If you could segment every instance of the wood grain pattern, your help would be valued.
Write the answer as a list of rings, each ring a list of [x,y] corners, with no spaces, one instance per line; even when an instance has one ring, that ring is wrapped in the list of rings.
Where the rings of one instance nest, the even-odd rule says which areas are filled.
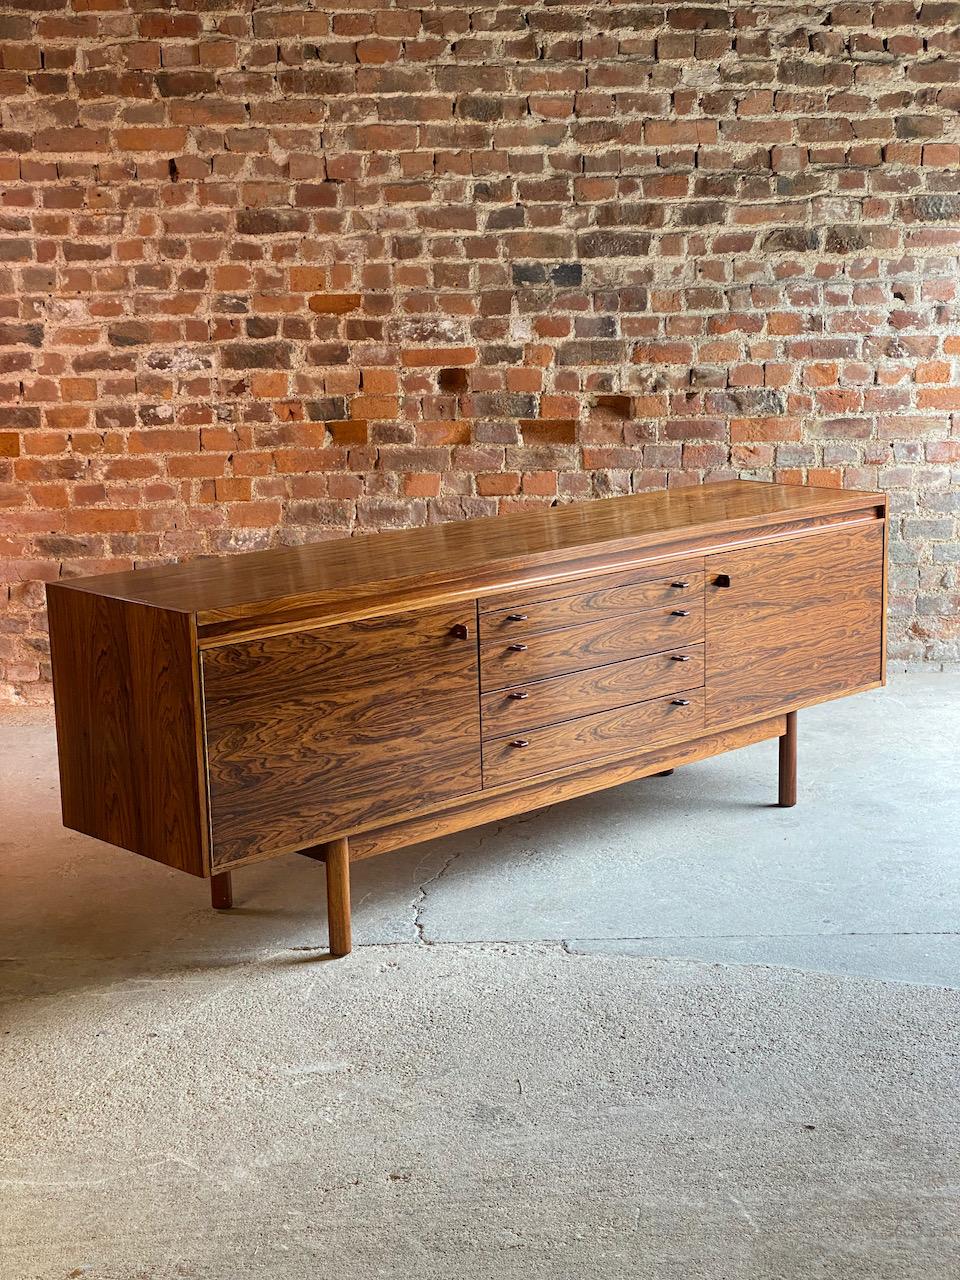
[[[690,690],[682,695],[651,700],[525,732],[522,736],[489,740],[483,746],[483,785],[498,786],[561,768],[586,765],[603,759],[630,754],[654,747],[691,738],[703,730],[703,694],[701,690]]]
[[[329,946],[331,955],[338,958],[347,955],[352,951],[352,932],[349,865],[349,847],[347,839],[340,838],[327,843],[323,848],[326,874]]]
[[[540,603],[583,594],[591,590],[682,579],[688,575],[703,575],[704,559],[700,556],[670,561],[657,560],[632,565],[627,568],[618,568],[616,564],[601,566],[588,575],[560,578],[537,585],[481,597],[478,601],[482,636],[487,614],[520,609]],[[649,603],[655,604],[662,602],[655,599]]]
[[[239,627],[266,625],[272,617],[288,622],[311,613],[316,619],[336,611],[411,607],[410,596],[428,604],[430,594],[460,589],[506,590],[528,576],[544,578],[551,565],[582,572],[620,556],[676,555],[673,543],[708,545],[717,534],[729,540],[740,531],[763,529],[773,537],[779,527],[789,532],[811,521],[874,513],[886,503],[884,495],[746,481],[727,481],[503,516],[280,549],[72,581],[71,588],[152,604],[195,614],[200,633],[223,637]]]
[[[319,843],[377,814],[398,811],[419,802],[425,806],[481,787],[475,610],[462,607],[347,624],[208,651],[202,656],[215,865],[221,866],[260,852],[277,852]],[[465,627],[466,639],[452,634]]]
[[[532,602],[516,603],[506,609],[480,614],[480,635],[482,644],[507,639],[522,639],[545,632],[636,611],[666,606],[684,608],[689,601],[702,602],[704,573],[698,572],[650,580],[622,581],[632,575],[615,575],[622,580],[609,583],[602,578],[581,580],[575,584],[578,592]]]
[[[196,681],[196,633],[191,619],[183,615],[76,591],[51,582],[47,589],[63,820],[68,827],[201,877],[208,873],[206,814],[199,763],[199,714]]]
[[[438,812],[409,816],[399,821],[368,830],[350,839],[351,860],[363,859],[432,839],[628,783],[728,751],[780,736],[784,731],[785,717],[779,716],[730,730],[703,735],[687,741],[642,751],[628,759],[581,768],[565,776],[539,777],[532,781],[484,792],[466,801],[452,802]]]
[[[678,604],[676,612],[669,606],[583,624],[530,637],[524,641],[494,641],[482,643],[480,649],[481,687],[483,692],[597,666],[701,641],[704,627],[703,606],[699,598]],[[526,647],[513,648],[515,643]]]
[[[695,644],[655,654],[487,693],[481,697],[481,724],[484,737],[499,737],[555,722],[614,708],[663,695],[701,687],[704,680],[704,646]]]
[[[838,695],[881,680],[882,549],[884,533],[882,521],[822,533],[812,538],[707,556],[706,619],[706,726],[712,728],[798,707],[817,699]],[[717,586],[717,577],[728,576],[730,587]]]

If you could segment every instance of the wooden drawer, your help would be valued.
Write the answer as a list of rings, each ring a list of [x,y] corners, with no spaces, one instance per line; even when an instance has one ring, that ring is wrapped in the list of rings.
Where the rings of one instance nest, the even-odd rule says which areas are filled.
[[[701,641],[703,637],[703,607],[701,598],[672,607],[664,607],[600,620],[532,636],[522,641],[488,641],[480,645],[481,685],[484,692],[574,671],[578,671]]]
[[[605,711],[531,731],[522,735],[488,740],[483,750],[483,779],[485,788],[503,785],[539,774],[558,771],[695,737],[703,731],[703,690],[692,690],[685,693]]]
[[[704,645],[692,645],[659,653],[484,694],[481,701],[481,721],[484,738],[492,738],[623,706],[642,700],[701,687],[704,675]]]
[[[591,570],[584,569],[578,576],[562,580],[515,588],[482,597],[478,602],[481,615],[506,610],[524,609],[527,605],[585,593],[599,587],[612,587],[679,578],[704,573],[704,556],[700,555],[681,559],[667,559],[610,571],[598,568]]]
[[[514,605],[509,608],[480,614],[480,641],[491,641],[506,637],[521,637],[658,606],[685,607],[691,601],[701,601],[703,592],[703,572],[699,571],[649,580],[634,580],[629,573],[598,577],[572,584],[579,589],[575,594]]]
[[[214,865],[220,865],[253,855],[302,847],[372,819],[477,790],[481,784],[475,607],[452,605],[233,644],[205,651],[202,661]]]

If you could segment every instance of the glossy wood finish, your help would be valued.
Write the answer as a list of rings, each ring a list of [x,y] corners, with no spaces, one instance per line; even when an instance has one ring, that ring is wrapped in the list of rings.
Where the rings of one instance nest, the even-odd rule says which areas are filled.
[[[566,589],[578,586],[577,594],[566,595],[563,588],[555,588],[561,595],[532,602],[520,599],[508,608],[480,614],[480,636],[482,644],[529,638],[540,633],[656,607],[686,608],[692,600],[698,606],[703,600],[703,570],[652,580],[629,581],[631,574],[616,574],[612,583],[605,576],[567,584]]]
[[[492,788],[467,800],[450,803],[434,813],[408,816],[396,822],[368,830],[350,839],[351,860],[364,859],[403,847],[569,800],[586,794],[636,781],[664,770],[696,762],[714,755],[777,737],[785,731],[785,717],[781,716],[718,733],[701,735],[693,740],[638,752],[627,760],[609,762],[499,788]]]
[[[203,670],[214,865],[219,867],[254,854],[287,851],[319,842],[378,813],[434,803],[481,787],[475,610],[454,606],[274,637],[204,652]]]
[[[691,690],[681,695],[657,699],[590,715],[529,731],[514,737],[489,740],[483,745],[483,785],[497,786],[565,767],[577,767],[690,738],[703,731],[703,695],[701,690]]]
[[[702,686],[704,674],[703,644],[694,644],[643,657],[486,693],[481,697],[481,724],[484,738],[499,737],[555,722],[627,705],[639,701]]]
[[[794,807],[797,801],[797,711],[792,711],[786,714],[785,732],[779,737],[779,759],[778,802],[780,807]]]
[[[402,609],[464,593],[460,598],[514,589],[522,582],[536,584],[553,574],[576,574],[617,567],[617,558],[672,560],[741,535],[772,537],[814,526],[818,520],[874,516],[885,506],[885,495],[741,481],[732,481],[558,507],[526,513],[374,535],[75,580],[70,588],[157,605],[195,615],[202,643],[222,640],[244,630],[332,616],[365,616],[368,610]]]
[[[704,570],[704,556],[696,556],[683,559],[667,560],[656,558],[632,564],[627,568],[618,567],[616,559],[593,566],[588,576],[573,576],[569,574],[535,585],[525,585],[520,589],[479,596],[478,603],[482,627],[485,614],[522,609],[535,604],[587,593],[595,589],[684,579],[689,575],[702,575]]]
[[[821,533],[817,537],[707,556],[706,601],[706,726],[711,729],[794,708],[822,697],[836,696],[882,679],[883,524],[877,521]]]
[[[350,950],[349,860],[672,768],[749,742],[780,736],[781,804],[795,801],[796,708],[881,682],[886,499],[877,495],[733,482],[488,520],[52,585],[50,616],[66,823],[198,875],[212,875],[212,902],[223,908],[231,899],[230,868],[295,850],[326,863],[332,951]]]
[[[52,582],[47,589],[63,819],[65,826],[199,876],[207,873],[206,816],[201,781],[201,752],[195,654],[196,634],[190,617],[72,590]]]
[[[223,872],[210,876],[211,904],[213,908],[219,910],[233,908],[233,902],[232,877],[230,872]]]
[[[327,843],[323,848],[326,872],[329,945],[331,956],[340,957],[349,954],[352,949],[352,936],[348,840],[341,838]]]
[[[698,598],[678,605],[675,609],[668,606],[578,625],[529,637],[522,641],[492,641],[480,644],[481,687],[483,692],[597,666],[701,641],[703,637],[703,606]]]

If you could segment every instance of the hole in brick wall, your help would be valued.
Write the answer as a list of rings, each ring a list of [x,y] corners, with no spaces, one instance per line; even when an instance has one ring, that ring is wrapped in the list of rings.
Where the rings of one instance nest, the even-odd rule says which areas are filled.
[[[179,173],[175,158],[171,158],[168,162],[168,167],[170,179],[173,183],[179,181]]]

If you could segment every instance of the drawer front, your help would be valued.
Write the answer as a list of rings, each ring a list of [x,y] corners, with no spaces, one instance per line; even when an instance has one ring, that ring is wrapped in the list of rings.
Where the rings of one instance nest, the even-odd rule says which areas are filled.
[[[623,615],[531,636],[527,639],[486,641],[480,645],[481,683],[483,692],[597,666],[703,641],[703,605],[699,597],[676,606]]]
[[[685,607],[691,601],[700,602],[703,592],[703,573],[695,572],[648,581],[620,581],[611,583],[602,578],[591,579],[590,589],[573,595],[514,606],[507,609],[482,614],[480,620],[480,641],[492,641],[505,637],[521,637],[658,606]]]
[[[498,592],[481,598],[478,602],[480,614],[520,609],[535,603],[584,594],[597,588],[622,586],[661,580],[680,579],[692,574],[701,574],[705,571],[703,555],[676,560],[668,560],[634,566],[609,572],[597,570],[590,572],[583,570],[579,576],[563,580],[513,588],[505,592]]]
[[[519,781],[538,774],[559,771],[692,738],[703,732],[703,690],[692,690],[685,693],[606,711],[531,731],[520,736],[489,740],[484,744],[483,772],[484,786],[493,787]]]
[[[699,644],[484,694],[481,701],[481,722],[484,739],[491,738],[616,708],[654,697],[702,687],[704,674],[704,646]]]
[[[463,605],[360,621],[205,650],[202,661],[214,865],[310,844],[360,823],[477,790],[481,785],[475,606]]]

